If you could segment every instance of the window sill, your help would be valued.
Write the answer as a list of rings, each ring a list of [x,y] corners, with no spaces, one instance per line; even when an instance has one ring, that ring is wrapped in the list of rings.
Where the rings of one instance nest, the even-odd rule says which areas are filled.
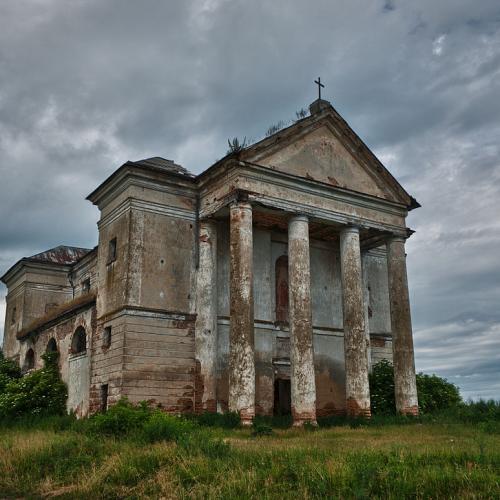
[[[87,356],[87,350],[76,353],[70,353],[69,355],[69,359],[73,360],[75,359],[82,358]]]

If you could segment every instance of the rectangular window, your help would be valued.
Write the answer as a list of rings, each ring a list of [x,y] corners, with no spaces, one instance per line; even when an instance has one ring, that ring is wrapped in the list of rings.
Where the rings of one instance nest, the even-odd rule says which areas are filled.
[[[105,385],[101,385],[101,412],[106,412],[108,408],[108,384],[103,384]]]
[[[111,344],[111,326],[107,326],[109,327],[105,327],[103,331],[103,339],[102,346],[105,348],[109,348]]]
[[[107,264],[114,262],[116,260],[117,248],[117,241],[116,237],[109,241],[108,252],[108,259]]]
[[[90,278],[86,278],[82,283],[82,293],[88,293],[90,290],[91,283],[90,282]]]

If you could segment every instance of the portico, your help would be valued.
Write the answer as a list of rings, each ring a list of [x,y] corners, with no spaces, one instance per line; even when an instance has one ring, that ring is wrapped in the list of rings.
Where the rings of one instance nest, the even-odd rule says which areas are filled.
[[[339,257],[340,272],[336,279],[341,290],[341,327],[334,333],[342,337],[345,372],[342,384],[345,388],[344,412],[351,417],[369,417],[371,413],[368,381],[370,348],[367,320],[366,285],[363,281],[362,256],[375,247],[386,254],[387,263],[386,268],[390,302],[390,319],[393,335],[393,352],[398,410],[404,413],[415,413],[416,388],[412,381],[415,377],[411,339],[411,323],[408,298],[401,290],[405,287],[404,241],[408,234],[406,229],[396,234],[389,229],[374,228],[361,219],[347,224],[268,206],[254,194],[243,191],[233,192],[226,206],[220,208],[211,217],[211,241],[218,239],[213,231],[229,226],[229,290],[230,298],[228,362],[227,368],[228,386],[228,410],[238,412],[244,424],[248,424],[264,405],[259,399],[267,390],[272,392],[277,373],[272,380],[257,375],[256,363],[262,365],[262,360],[256,360],[255,335],[264,320],[254,315],[254,288],[271,287],[271,283],[262,281],[254,276],[254,232],[270,231],[281,235],[286,245],[284,253],[288,261],[288,301],[287,322],[279,321],[277,312],[273,328],[288,334],[289,344],[288,358],[284,358],[289,368],[291,407],[294,425],[300,426],[307,422],[316,423],[318,405],[316,383],[318,368],[315,364],[315,354],[312,310],[314,299],[311,290],[311,238]],[[201,249],[210,243],[200,234]],[[217,380],[216,367],[208,379]],[[333,213],[332,219],[341,216]],[[279,307],[275,301],[275,313]]]

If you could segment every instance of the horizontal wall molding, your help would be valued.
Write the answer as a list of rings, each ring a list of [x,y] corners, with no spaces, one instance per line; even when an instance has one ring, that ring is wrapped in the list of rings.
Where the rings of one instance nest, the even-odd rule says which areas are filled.
[[[162,204],[138,199],[137,198],[129,197],[98,222],[98,228],[102,229],[116,220],[121,216],[131,210],[138,210],[150,213],[167,216],[174,218],[178,218],[194,222],[196,219],[196,211]]]
[[[280,327],[269,321],[259,320],[254,320],[254,330],[267,330],[276,333],[278,337],[287,338],[289,337],[289,329],[285,327]],[[313,333],[316,335],[323,335],[343,337],[343,329],[339,328],[316,326],[313,325]],[[230,321],[229,317],[219,316],[218,319],[217,324],[223,326],[230,326]]]
[[[127,306],[115,311],[113,311],[105,315],[98,318],[99,322],[108,322],[124,316],[135,317],[139,317],[151,319],[169,320],[178,321],[194,321],[196,317],[194,314],[163,310]]]

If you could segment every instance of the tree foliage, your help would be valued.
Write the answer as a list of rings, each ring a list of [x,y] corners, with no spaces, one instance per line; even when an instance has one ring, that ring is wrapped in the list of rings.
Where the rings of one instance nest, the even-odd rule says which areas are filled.
[[[61,415],[66,412],[67,389],[60,377],[58,367],[58,352],[51,352],[43,355],[44,365],[42,369],[34,371],[22,377],[17,369],[12,368],[11,362],[2,358],[0,362],[0,377],[4,384],[0,388],[0,420],[21,417]]]
[[[426,414],[456,406],[462,401],[460,396],[458,387],[444,379],[435,375],[430,375],[419,373],[416,376],[419,409],[420,413]],[[396,414],[394,388],[394,377],[392,364],[386,360],[382,360],[373,366],[372,372],[369,377],[370,385],[371,406],[373,414],[384,415],[391,415]]]
[[[393,367],[391,363],[386,360],[382,360],[374,365],[369,377],[370,388],[371,410],[373,414],[380,415],[390,415],[395,414],[395,403],[394,382]]]
[[[13,361],[9,359],[4,357],[3,353],[0,349],[0,394],[4,391],[7,384],[13,380],[21,378],[21,371],[19,366]]]
[[[417,388],[419,404],[419,408],[422,413],[430,413],[458,405],[462,401],[458,387],[444,379],[435,375],[430,375],[418,373],[416,377],[417,383]]]

